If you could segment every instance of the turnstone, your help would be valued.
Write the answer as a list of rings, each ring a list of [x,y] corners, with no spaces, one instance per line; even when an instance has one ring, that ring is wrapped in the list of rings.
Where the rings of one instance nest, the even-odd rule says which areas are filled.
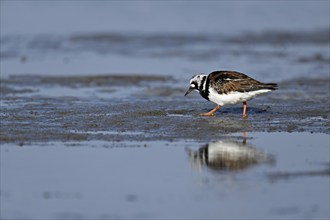
[[[209,112],[200,114],[200,115],[205,116],[213,116],[216,111],[222,106],[228,104],[234,104],[242,102],[243,104],[243,119],[246,119],[247,117],[246,113],[247,101],[253,98],[258,95],[272,91],[277,89],[277,84],[273,83],[262,83],[242,73],[233,71],[215,71],[207,75],[202,74],[193,76],[190,81],[190,86],[188,90],[185,94],[185,96],[189,94],[192,90],[198,91],[202,97],[217,104],[217,106]]]

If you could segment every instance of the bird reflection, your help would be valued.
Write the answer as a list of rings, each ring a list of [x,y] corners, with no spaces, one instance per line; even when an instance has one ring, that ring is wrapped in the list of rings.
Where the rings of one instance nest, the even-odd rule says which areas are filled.
[[[276,161],[273,155],[267,154],[263,151],[247,143],[246,136],[243,132],[243,141],[234,140],[228,139],[220,140],[215,142],[211,142],[202,147],[195,151],[187,148],[188,155],[193,167],[199,169],[205,166],[213,170],[229,170],[227,171],[243,170],[252,166],[263,163],[272,164]]]

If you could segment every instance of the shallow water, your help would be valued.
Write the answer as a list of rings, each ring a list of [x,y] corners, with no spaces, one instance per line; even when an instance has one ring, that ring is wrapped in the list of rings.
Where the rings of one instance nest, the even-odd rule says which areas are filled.
[[[252,218],[329,218],[329,135],[304,133],[248,133],[246,143],[241,134],[234,134],[208,144],[184,140],[180,141],[110,142],[101,141],[35,144],[21,147],[10,144],[2,145],[1,150],[1,212],[3,218],[22,218],[26,219],[47,218],[73,218],[77,219],[114,218],[241,218],[248,216]]]
[[[45,4],[38,2],[7,2],[1,2],[1,56],[0,77],[7,77],[14,74],[71,75],[114,73],[126,74],[139,73],[158,75],[169,75],[185,81],[197,73],[207,73],[219,69],[227,69],[241,71],[261,80],[279,81],[302,76],[317,77],[329,75],[329,9],[329,2],[325,1],[308,2],[303,1],[298,4],[291,2],[214,2],[138,2],[133,4],[126,2],[81,2],[77,3],[61,2]]]
[[[98,33],[82,34],[76,36],[66,35],[57,37],[52,35],[44,36],[22,37],[18,39],[14,36],[6,36],[1,38],[1,77],[5,78],[11,75],[34,74],[52,76],[82,75],[119,74],[124,75],[131,74],[168,75],[186,83],[196,73],[208,73],[214,70],[221,69],[237,70],[263,81],[273,81],[277,82],[298,77],[324,77],[329,75],[329,29],[325,29],[302,32],[284,32],[277,31],[246,34],[238,34],[233,37],[210,33],[198,34],[182,34],[178,33],[164,34],[145,34],[135,35],[123,33],[118,37],[126,39],[118,43],[116,33],[101,33],[102,39]],[[259,40],[271,38],[268,35],[275,39],[267,41]],[[52,44],[60,44],[54,48]],[[155,42],[150,44],[150,38]],[[32,43],[37,42],[41,45],[36,45]],[[301,35],[305,37],[300,40]]]

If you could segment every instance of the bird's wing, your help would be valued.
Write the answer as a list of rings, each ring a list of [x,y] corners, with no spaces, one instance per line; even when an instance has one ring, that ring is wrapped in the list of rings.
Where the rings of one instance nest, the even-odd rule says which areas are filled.
[[[234,91],[241,92],[245,92],[254,91],[262,88],[263,83],[260,82],[242,73],[231,71],[216,71],[209,74],[209,78],[211,86],[220,94],[227,94]]]

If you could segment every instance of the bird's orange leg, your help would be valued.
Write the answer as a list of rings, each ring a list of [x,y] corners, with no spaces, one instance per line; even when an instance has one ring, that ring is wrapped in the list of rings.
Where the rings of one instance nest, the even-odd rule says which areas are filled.
[[[220,105],[217,105],[215,108],[210,111],[206,113],[202,113],[198,115],[202,116],[213,116],[216,111],[220,108]]]
[[[247,102],[245,102],[247,101],[243,102],[243,119],[247,119],[246,108],[247,110]]]

